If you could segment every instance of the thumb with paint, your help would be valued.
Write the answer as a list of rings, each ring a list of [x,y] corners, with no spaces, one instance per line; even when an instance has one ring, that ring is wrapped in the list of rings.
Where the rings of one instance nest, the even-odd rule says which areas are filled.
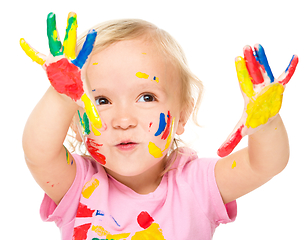
[[[218,156],[223,157],[229,155],[238,144],[244,136],[253,134],[262,128],[276,117],[281,108],[283,98],[283,94],[286,85],[289,81],[294,73],[298,62],[298,58],[295,54],[291,60],[288,67],[278,79],[275,80],[267,60],[264,49],[261,45],[257,44],[254,47],[254,53],[250,46],[244,47],[244,58],[238,56],[235,61],[237,75],[244,100],[244,110],[242,116],[232,132],[218,150]]]
[[[59,93],[67,95],[79,105],[84,108],[87,115],[92,125],[97,129],[102,128],[102,123],[92,97],[91,90],[86,80],[82,75],[82,70],[84,65],[92,51],[97,34],[95,30],[90,30],[82,47],[77,57],[76,54],[77,26],[77,18],[75,13],[69,12],[65,37],[62,45],[56,26],[56,19],[55,14],[51,12],[48,14],[47,21],[47,34],[48,36],[50,53],[48,57],[45,55],[40,53],[33,48],[22,38],[20,41],[20,45],[27,55],[34,61],[42,66],[46,72],[49,80],[54,89]]]

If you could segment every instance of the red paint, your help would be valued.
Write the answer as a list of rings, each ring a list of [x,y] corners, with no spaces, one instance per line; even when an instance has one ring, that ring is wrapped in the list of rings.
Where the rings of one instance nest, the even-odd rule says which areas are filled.
[[[46,71],[51,84],[55,89],[58,93],[65,94],[71,98],[76,101],[80,99],[84,92],[83,87],[83,83],[81,79],[81,73],[78,67],[71,63],[65,58],[62,58],[62,59],[47,66]]]
[[[247,68],[253,84],[259,84],[264,82],[264,79],[262,75],[260,70],[261,66],[254,56],[252,48],[249,46],[248,46],[244,48],[244,56]]]
[[[171,118],[172,120],[172,118],[170,114],[170,111],[168,111],[167,120],[167,124],[162,136],[161,139],[165,140],[165,138],[166,140],[168,136],[170,132]]]
[[[91,138],[87,138],[86,141],[86,146],[88,151],[95,160],[101,164],[104,165],[106,164],[105,157],[105,156],[100,153],[99,152],[99,147],[103,146],[103,144],[99,144],[97,143],[92,139]]]
[[[77,227],[74,228],[74,231],[72,240],[86,240],[87,238],[87,234],[89,229],[91,225],[91,223],[86,223],[88,224],[81,225]]]
[[[299,60],[298,61],[298,57],[296,55],[292,60],[289,67],[287,71],[287,74],[285,78],[281,81],[278,83],[285,85],[288,83],[294,73]]]
[[[217,154],[221,157],[224,157],[230,154],[237,145],[241,140],[242,139],[242,135],[241,133],[244,126],[243,124],[231,137],[228,141],[223,144],[218,150]]]
[[[144,211],[140,213],[137,217],[137,221],[140,226],[141,227],[145,229],[147,229],[154,221],[154,219],[146,212]]]
[[[85,205],[81,203],[80,202],[77,210],[76,218],[77,217],[92,217],[92,216],[95,211],[96,210],[92,210],[90,209]]]

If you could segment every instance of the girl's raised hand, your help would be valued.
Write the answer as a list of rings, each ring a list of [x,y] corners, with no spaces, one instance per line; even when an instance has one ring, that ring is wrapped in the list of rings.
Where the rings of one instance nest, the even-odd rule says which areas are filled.
[[[275,79],[270,68],[263,48],[260,44],[254,45],[254,55],[252,49],[249,45],[244,48],[244,58],[238,56],[235,60],[237,74],[242,94],[244,98],[244,110],[241,118],[232,132],[227,139],[218,150],[217,154],[221,157],[224,157],[230,154],[244,136],[249,135],[259,130],[262,126],[266,124],[274,118],[281,108],[283,93],[286,85],[289,81],[294,73],[298,62],[298,57],[294,55],[284,73],[277,79]]]
[[[71,12],[68,16],[66,34],[62,45],[57,31],[55,14],[51,12],[48,14],[47,21],[47,32],[50,52],[49,56],[40,53],[31,47],[24,39],[20,39],[20,45],[25,52],[32,60],[41,65],[46,72],[49,80],[51,84],[57,92],[64,94],[71,98],[79,105],[84,108],[91,123],[96,129],[102,128],[102,123],[93,101],[90,99],[91,95],[90,90],[86,81],[85,77],[82,76],[82,69],[88,57],[92,51],[94,43],[96,38],[97,32],[94,30],[89,31],[84,44],[77,57],[76,54],[77,26],[76,14]]]

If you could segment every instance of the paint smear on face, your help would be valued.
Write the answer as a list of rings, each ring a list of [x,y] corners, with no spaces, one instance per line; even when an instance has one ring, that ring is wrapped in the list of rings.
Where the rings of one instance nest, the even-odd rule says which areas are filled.
[[[86,240],[87,238],[87,234],[89,229],[91,225],[91,223],[86,223],[88,224],[81,225],[77,227],[74,228],[73,239],[74,240]]]
[[[99,152],[99,148],[103,146],[103,144],[99,144],[94,141],[93,139],[89,138],[87,138],[86,141],[86,146],[88,151],[95,160],[101,164],[104,165],[106,164],[105,157],[105,156],[100,153]]]
[[[166,126],[165,115],[164,113],[160,113],[159,127],[158,128],[157,133],[156,131],[155,136],[159,136],[164,130]]]
[[[172,118],[170,114],[170,111],[168,111],[167,119],[167,123],[166,128],[161,138],[161,139],[165,140],[168,136],[170,131],[170,127],[171,119]]]
[[[153,77],[153,81],[154,81],[158,83],[159,82],[159,78],[155,76]]]
[[[85,204],[79,203],[79,205],[77,211],[76,217],[92,217],[92,216],[95,211],[96,210],[93,210],[87,207]]]
[[[93,65],[98,65],[97,61],[96,63],[93,63]]]
[[[154,221],[154,219],[150,216],[148,212],[144,211],[142,211],[137,217],[137,221],[140,227],[145,228],[143,229],[147,229]]]
[[[90,121],[94,127],[100,129],[102,126],[102,122],[100,118],[97,110],[95,106],[86,94],[87,93],[84,93],[81,98],[85,106],[85,112],[86,112],[88,117]]]
[[[257,97],[255,101],[251,100],[247,106],[247,108],[246,112],[248,115],[246,122],[246,126],[249,127],[255,128],[268,122],[268,119],[276,115],[279,111],[281,107],[284,89],[283,85],[282,85],[278,83],[274,83],[266,87],[261,91],[264,92],[264,93]]]
[[[62,58],[62,59],[47,66],[46,70],[48,78],[51,84],[57,92],[67,95],[75,101],[79,100],[83,94],[84,92],[83,87],[83,83],[81,80],[81,73],[78,67],[71,63],[65,58]]]
[[[93,177],[92,179],[85,184],[82,190],[82,196],[87,199],[89,199],[89,198],[95,190],[99,185],[99,180]]]
[[[139,79],[140,78],[148,79],[149,75],[145,73],[139,72],[137,72],[136,75]]]

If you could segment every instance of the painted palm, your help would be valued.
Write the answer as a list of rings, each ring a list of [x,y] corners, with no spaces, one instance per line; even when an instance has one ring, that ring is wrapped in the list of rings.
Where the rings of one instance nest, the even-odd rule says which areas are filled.
[[[237,74],[242,94],[244,98],[244,110],[241,118],[232,132],[217,152],[220,157],[224,157],[230,154],[244,136],[249,135],[255,132],[265,124],[273,119],[280,110],[282,104],[283,94],[286,85],[289,81],[294,73],[298,62],[298,57],[294,55],[285,71],[279,78],[275,79],[270,68],[263,47],[258,44],[254,46],[254,53],[250,46],[246,46],[244,49],[244,58],[240,57],[236,58],[235,62]]]
[[[47,19],[47,37],[48,35],[50,54],[47,56],[40,53],[30,46],[24,39],[20,39],[20,45],[27,55],[34,61],[43,67],[47,74],[49,81],[56,91],[69,97],[75,101],[84,108],[87,115],[92,125],[98,129],[102,127],[102,123],[95,106],[92,100],[91,93],[85,78],[82,77],[81,71],[92,50],[97,34],[95,30],[91,30],[88,34],[82,48],[77,56],[76,55],[77,25],[77,17],[75,13],[69,13],[68,18],[65,39],[64,37],[63,45],[60,40],[56,26],[56,18],[54,13],[49,13]]]

